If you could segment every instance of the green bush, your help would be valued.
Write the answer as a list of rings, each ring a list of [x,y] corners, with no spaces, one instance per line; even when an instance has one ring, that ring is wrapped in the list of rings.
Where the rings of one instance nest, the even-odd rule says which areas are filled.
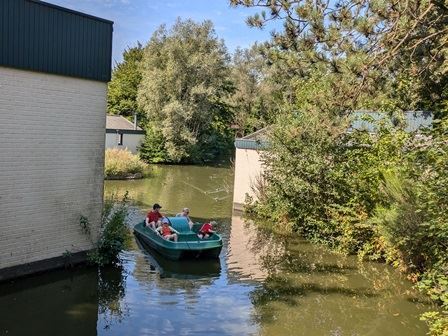
[[[129,243],[130,235],[126,220],[128,214],[127,201],[127,193],[122,200],[118,201],[114,195],[106,199],[104,203],[100,233],[95,249],[89,254],[89,261],[100,266],[111,264],[117,262],[119,253],[126,248],[127,244]]]
[[[143,174],[148,165],[141,161],[137,155],[132,154],[129,150],[125,149],[119,149],[113,148],[111,149],[106,149],[105,156],[105,178],[124,178],[133,174],[137,174],[138,173]]]

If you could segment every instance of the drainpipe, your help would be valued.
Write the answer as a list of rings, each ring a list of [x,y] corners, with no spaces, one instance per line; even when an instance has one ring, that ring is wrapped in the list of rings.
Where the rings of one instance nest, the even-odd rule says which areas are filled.
[[[134,126],[134,130],[137,130],[137,115],[135,111],[134,113],[134,124],[133,122]]]

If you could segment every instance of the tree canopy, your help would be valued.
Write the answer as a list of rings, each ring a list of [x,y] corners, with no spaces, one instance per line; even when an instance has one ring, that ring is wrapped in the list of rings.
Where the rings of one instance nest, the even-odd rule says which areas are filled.
[[[143,55],[143,48],[139,42],[136,47],[128,48],[123,53],[123,62],[116,64],[116,65],[112,73],[112,77],[108,87],[108,96],[107,105],[108,113],[129,116],[136,112],[141,116],[136,100],[138,87],[142,78],[139,64]]]
[[[163,24],[153,35],[144,49],[141,63],[142,80],[138,90],[138,105],[148,118],[147,135],[142,154],[149,161],[159,160],[175,162],[198,161],[205,161],[213,159],[229,146],[230,135],[228,131],[231,115],[225,103],[225,98],[229,95],[231,88],[229,80],[229,56],[223,42],[216,37],[211,21],[196,23],[191,20],[179,20],[168,30]],[[156,157],[152,150],[153,144],[162,149]]]
[[[372,99],[385,93],[393,99],[397,108],[406,109],[446,109],[447,94],[448,14],[448,7],[445,1],[417,0],[404,1],[390,0],[353,0],[333,1],[311,0],[230,0],[233,6],[259,7],[261,11],[248,19],[249,26],[261,27],[271,20],[282,20],[284,24],[283,31],[275,32],[270,43],[270,57],[276,64],[280,60],[284,62],[283,68],[296,78],[306,79],[310,77],[326,75],[331,84],[327,87],[332,91],[331,108],[334,112],[344,113],[371,103]]]
[[[242,136],[251,133],[265,126],[273,121],[278,104],[276,100],[278,93],[278,87],[272,79],[270,75],[270,69],[262,52],[262,46],[255,44],[249,49],[243,49],[237,48],[233,55],[230,78],[234,87],[233,94],[229,97],[228,101],[233,111],[233,127],[237,129],[237,135]]]

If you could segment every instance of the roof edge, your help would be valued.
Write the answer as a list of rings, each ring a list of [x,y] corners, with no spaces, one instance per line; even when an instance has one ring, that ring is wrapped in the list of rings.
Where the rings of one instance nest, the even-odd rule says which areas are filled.
[[[124,120],[129,123],[132,128],[134,128],[134,123],[130,121],[126,118],[121,115],[107,114],[106,115],[106,120],[108,116],[109,117],[118,117]],[[133,130],[136,131],[144,131],[141,127],[137,126],[137,129]],[[117,130],[114,128],[109,128],[109,129],[113,130]],[[125,129],[121,129],[119,130],[123,130]]]
[[[145,131],[143,130],[137,130],[119,129],[114,129],[108,128],[107,130],[106,128],[106,133],[109,134],[114,134],[118,133],[127,134],[140,134],[144,135],[145,133]]]
[[[239,139],[235,139],[234,144],[235,148],[240,149],[260,150],[264,150],[268,147],[269,143],[266,141],[254,140],[241,138]]]
[[[89,18],[97,21],[101,21],[112,25],[115,23],[113,21],[102,18],[85,13],[57,5],[43,1],[39,0],[27,0],[27,1],[52,8],[77,15]]]

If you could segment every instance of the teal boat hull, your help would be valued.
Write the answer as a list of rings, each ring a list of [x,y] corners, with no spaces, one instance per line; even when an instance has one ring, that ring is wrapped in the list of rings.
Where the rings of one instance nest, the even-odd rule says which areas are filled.
[[[148,246],[170,260],[175,260],[196,258],[207,259],[214,259],[219,258],[219,255],[222,249],[222,238],[217,234],[213,234],[209,239],[202,239],[198,238],[194,227],[193,231],[189,230],[181,231],[178,236],[178,242],[166,240],[150,228],[146,227],[144,221],[134,226],[134,233],[145,246]],[[175,224],[173,227],[176,228]]]

